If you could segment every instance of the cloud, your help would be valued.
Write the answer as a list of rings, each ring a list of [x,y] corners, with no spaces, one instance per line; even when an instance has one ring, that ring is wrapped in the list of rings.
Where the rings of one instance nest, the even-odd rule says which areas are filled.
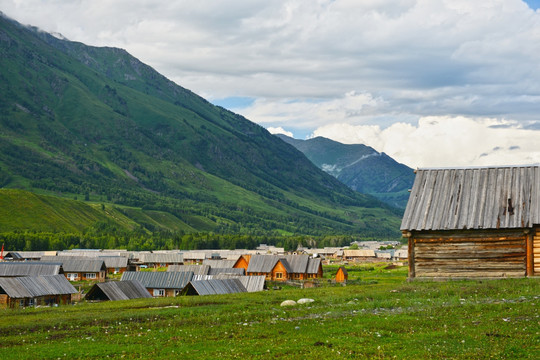
[[[288,131],[287,131],[281,127],[273,128],[275,127],[268,127],[267,130],[272,134],[282,134],[290,137],[294,137],[292,132]]]
[[[454,151],[443,151],[451,158],[435,161],[450,163],[462,158],[473,164],[493,159],[493,147],[500,146],[502,155],[511,146],[522,146],[508,160],[527,161],[527,151],[521,140],[529,140],[540,126],[540,13],[519,0],[472,1],[468,0],[323,0],[311,1],[289,0],[173,1],[127,0],[61,1],[55,0],[0,0],[2,11],[18,20],[90,45],[121,47],[177,83],[209,99],[255,99],[233,110],[264,126],[286,129],[297,134],[308,134],[340,124],[376,136],[392,136],[392,152],[399,154],[413,164],[426,162],[427,156],[398,135],[429,133],[435,143],[446,144],[447,132],[454,134],[458,130],[440,119],[449,119],[470,131],[483,131],[498,137],[498,141],[480,152],[463,145],[458,137],[446,146]],[[436,121],[438,125],[425,124],[426,119]],[[464,139],[470,140],[470,134],[464,133]]]
[[[426,117],[420,118],[417,125],[413,125],[405,123],[395,123],[384,129],[377,125],[360,125],[356,126],[343,123],[336,123],[323,126],[314,131],[312,136],[323,136],[346,144],[361,143],[370,146],[378,151],[386,153],[397,160],[414,168],[419,167],[443,167],[480,165],[484,166],[499,165],[534,164],[540,163],[540,149],[537,145],[540,131],[524,130],[518,123],[488,118],[444,117]],[[498,124],[507,126],[503,127],[493,127]]]

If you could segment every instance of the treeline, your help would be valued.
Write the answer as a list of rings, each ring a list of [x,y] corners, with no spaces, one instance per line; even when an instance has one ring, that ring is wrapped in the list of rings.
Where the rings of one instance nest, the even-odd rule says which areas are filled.
[[[264,236],[242,235],[223,235],[211,233],[191,233],[191,234],[164,232],[148,235],[142,228],[130,232],[111,234],[99,234],[95,232],[90,232],[82,234],[54,233],[30,232],[14,232],[0,233],[0,243],[3,243],[7,251],[41,251],[75,249],[126,249],[132,251],[167,250],[238,249],[254,249],[261,244],[272,245],[285,248],[287,251],[296,249],[300,246],[314,248],[348,246],[352,241],[367,240],[374,240],[374,238],[360,238],[352,236],[329,236],[323,237],[301,236]]]

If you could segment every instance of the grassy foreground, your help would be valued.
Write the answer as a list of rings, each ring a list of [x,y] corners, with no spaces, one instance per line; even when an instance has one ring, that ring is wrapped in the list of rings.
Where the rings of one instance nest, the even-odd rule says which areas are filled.
[[[314,289],[292,289],[272,290],[260,293],[197,297],[186,297],[99,303],[83,303],[65,307],[0,311],[0,348],[3,359],[70,358],[119,358],[264,359],[271,358],[294,359],[364,358],[431,359],[540,359],[540,279],[511,279],[474,281],[406,282],[406,268],[387,270],[374,266],[348,271],[354,279],[347,286],[329,285]],[[284,308],[279,305],[284,299],[314,298],[314,303]]]

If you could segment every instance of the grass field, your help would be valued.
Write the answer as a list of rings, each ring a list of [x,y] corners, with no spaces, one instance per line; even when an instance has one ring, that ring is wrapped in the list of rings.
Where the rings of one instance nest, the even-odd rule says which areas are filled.
[[[469,281],[407,282],[405,268],[390,269],[371,265],[348,270],[351,280],[347,286],[328,284],[312,289],[283,288],[259,293],[195,297],[185,297],[97,303],[83,303],[63,307],[0,311],[0,347],[2,359],[72,358],[110,358],[269,359],[394,359],[540,359],[540,278]],[[314,298],[314,303],[284,308],[279,305],[284,299]],[[336,269],[327,268],[328,274]]]

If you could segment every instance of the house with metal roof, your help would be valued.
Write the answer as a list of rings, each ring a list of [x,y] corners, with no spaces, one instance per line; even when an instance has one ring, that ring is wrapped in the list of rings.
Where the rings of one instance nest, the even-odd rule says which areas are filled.
[[[106,269],[108,274],[120,274],[128,270],[128,258],[124,256],[100,256],[97,258],[104,261]]]
[[[210,266],[208,265],[170,265],[167,269],[168,272],[192,272],[197,276],[204,275],[208,275],[208,274],[210,270]]]
[[[540,166],[523,166],[441,169],[417,169],[415,180],[402,221],[401,228],[404,237],[408,239],[409,278],[479,278],[518,277],[540,275]]]
[[[148,290],[137,280],[126,280],[122,281],[112,281],[100,283],[96,283],[88,292],[85,297],[86,300],[102,300],[100,301],[108,300],[112,301],[136,299],[141,298],[152,298]]]
[[[217,279],[194,281],[189,282],[180,295],[208,295],[229,294],[247,292],[247,290],[239,279],[233,278],[235,279]]]
[[[184,263],[183,255],[178,252],[174,253],[141,253],[138,260],[137,265],[140,267],[152,268],[167,267],[171,265],[180,265]]]
[[[64,273],[61,263],[37,262],[28,262],[26,261],[22,262],[15,261],[11,262],[0,262],[0,277],[9,277],[32,276],[56,275]]]
[[[322,264],[320,258],[312,258],[307,255],[285,255],[281,256],[275,255],[252,255],[244,260],[249,261],[246,270],[246,274],[251,276],[256,275],[264,275],[266,280],[275,281],[300,280],[319,278],[323,276]],[[239,266],[238,263],[234,266]]]
[[[71,281],[105,281],[107,272],[107,268],[103,259],[96,258],[69,256],[44,256],[42,258],[42,262],[47,262],[62,263],[62,265],[66,278]]]
[[[137,272],[127,271],[122,274],[121,281],[130,280],[137,280],[146,288],[153,297],[173,297],[178,295],[181,291],[193,278],[193,272]]]
[[[34,306],[40,306],[66,304],[71,303],[71,296],[78,292],[63,275],[52,275],[50,276],[36,276],[14,277],[8,277],[0,278],[0,307],[8,308]]]

